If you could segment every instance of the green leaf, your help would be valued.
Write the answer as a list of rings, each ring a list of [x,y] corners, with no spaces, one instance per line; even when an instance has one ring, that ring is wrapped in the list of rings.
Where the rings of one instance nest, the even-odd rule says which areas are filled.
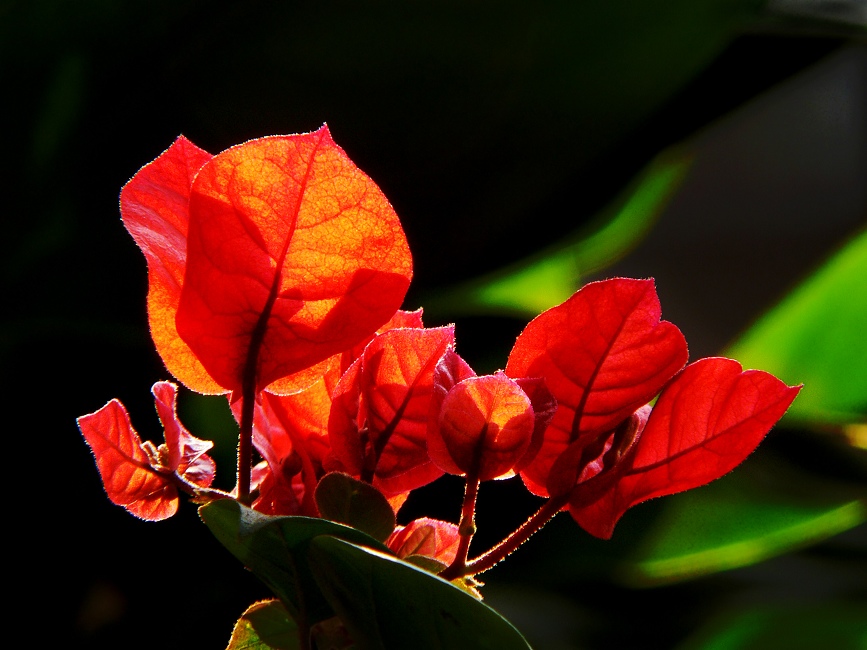
[[[630,586],[648,586],[684,581],[720,571],[753,564],[774,556],[830,537],[867,521],[867,501],[862,483],[837,482],[805,472],[801,469],[758,453],[731,475],[698,489],[667,497],[662,511],[632,557],[618,569],[617,579]]]
[[[557,244],[515,264],[486,275],[437,292],[422,300],[426,314],[446,315],[493,314],[523,317],[531,317],[569,298],[580,285],[583,277],[596,272],[619,260],[637,245],[655,223],[657,218],[685,177],[692,159],[678,149],[661,155],[649,165],[620,197],[589,224]]]
[[[740,360],[745,367],[766,369],[790,385],[803,383],[804,387],[785,417],[787,421],[805,425],[845,424],[865,421],[867,417],[867,341],[864,330],[867,323],[867,231],[853,239],[823,266],[765,315],[736,342],[725,351],[725,355]]]
[[[322,517],[361,530],[375,539],[384,542],[393,533],[396,523],[394,511],[385,496],[371,485],[342,472],[332,472],[322,477],[315,490],[315,498],[317,506]]]
[[[325,519],[286,516],[278,517],[265,515],[242,505],[231,499],[222,499],[200,507],[199,512],[201,518],[218,540],[280,598],[291,616],[301,623],[302,613],[308,625],[333,616],[333,611],[321,594],[307,564],[307,547],[313,538],[323,535],[330,535],[386,552],[389,550],[375,539],[358,530]]]
[[[495,611],[452,584],[396,558],[331,537],[323,536],[312,541],[309,552],[312,570],[325,596],[343,621],[359,648],[366,650],[385,650],[410,646],[415,650],[528,650],[529,646],[521,634]]]
[[[278,600],[270,600],[255,603],[249,607],[237,622],[233,630],[227,650],[301,650],[296,623],[289,615],[282,603]]]

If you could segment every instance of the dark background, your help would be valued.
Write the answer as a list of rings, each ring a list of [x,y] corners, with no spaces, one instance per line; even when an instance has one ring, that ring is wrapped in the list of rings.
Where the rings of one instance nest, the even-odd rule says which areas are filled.
[[[867,47],[857,3],[840,3],[820,20],[791,12],[799,3],[725,2],[325,2],[71,1],[0,2],[0,78],[3,90],[2,345],[8,468],[5,534],[14,542],[8,557],[18,647],[135,648],[224,648],[234,621],[252,601],[270,596],[213,538],[187,503],[172,521],[144,524],[109,502],[74,420],[118,396],[143,437],[159,437],[149,387],[167,375],[148,338],[144,300],[147,286],[144,258],[119,222],[120,186],[182,133],[212,154],[254,136],[310,131],[327,122],[335,140],[384,190],[403,221],[415,260],[415,277],[405,307],[415,309],[430,292],[514,261],[562,238],[597,214],[660,150],[686,141],[697,153],[695,169],[644,245],[605,273],[656,277],[665,315],[684,330],[694,358],[714,353],[863,223],[867,201]],[[540,648],[676,648],[727,602],[807,596],[806,603],[850,594],[864,584],[864,527],[786,557],[685,584],[650,590],[627,589],[597,575],[564,587],[533,564],[551,540],[585,536],[571,521],[558,520],[514,556],[514,581],[506,565],[490,572],[486,594]],[[456,320],[459,351],[482,372],[501,366],[524,320],[431,313],[426,325]],[[497,485],[480,505],[480,548],[527,515],[520,486]],[[218,439],[219,480],[231,483],[233,442],[213,410],[186,394],[181,412],[193,434]],[[409,509],[454,519],[461,487],[447,479],[421,493]],[[616,555],[655,512],[652,502],[627,515],[605,553]],[[815,571],[815,556],[838,559]]]

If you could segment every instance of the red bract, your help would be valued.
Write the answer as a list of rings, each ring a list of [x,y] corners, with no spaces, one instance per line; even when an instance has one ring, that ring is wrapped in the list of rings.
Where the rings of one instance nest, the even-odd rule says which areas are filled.
[[[452,459],[440,429],[443,402],[450,391],[463,381],[476,376],[472,368],[453,350],[449,348],[440,360],[434,373],[433,395],[431,399],[431,409],[428,415],[428,434],[427,439],[428,453],[433,461],[445,471],[454,474],[466,473]],[[516,456],[508,472],[502,474],[503,478],[513,475],[513,470],[517,470],[532,461],[542,444],[543,435],[557,407],[557,401],[548,389],[543,378],[536,377],[522,377],[514,380],[529,400],[533,415],[533,429],[526,450]]]
[[[212,443],[193,437],[178,420],[175,411],[176,386],[167,382],[157,382],[152,389],[160,419],[165,431],[165,443],[156,449],[150,442],[143,443],[131,424],[127,411],[118,400],[112,400],[98,411],[77,418],[78,425],[95,458],[107,494],[112,502],[123,507],[137,517],[151,521],[163,520],[175,514],[178,508],[178,482],[208,488],[214,479],[215,463],[205,452],[212,447]]]
[[[150,329],[155,346],[169,371],[186,386],[201,393],[216,394],[227,392],[205,370],[200,360],[178,334],[175,322],[186,265],[187,236],[189,224],[189,199],[193,180],[199,170],[212,156],[181,136],[159,157],[144,167],[123,187],[119,198],[123,223],[146,257],[149,281],[147,304]]]
[[[739,362],[724,358],[704,358],[690,365],[663,390],[645,425],[638,427],[631,444],[604,464],[613,468],[576,486],[570,494],[569,511],[582,528],[599,537],[609,538],[616,523],[627,509],[650,498],[672,494],[703,485],[724,475],[741,463],[757,446],[776,422],[781,418],[800,390],[800,386],[790,387],[768,373],[756,370],[743,371]]]
[[[277,380],[304,369],[360,342],[388,320],[400,306],[411,279],[411,257],[398,218],[377,186],[353,164],[324,127],[314,133],[259,139],[231,148],[207,162],[195,178],[191,191],[186,273],[177,315],[178,330],[218,384],[236,391],[255,375],[255,388],[261,390]]]
[[[660,319],[661,310],[652,280],[617,279],[589,283],[562,304],[545,312],[531,321],[518,338],[510,354],[505,371],[511,377],[542,377],[557,400],[558,406],[535,460],[522,470],[521,475],[530,490],[541,496],[550,496],[546,483],[553,463],[573,443],[587,436],[602,434],[612,430],[658,393],[669,379],[687,363],[688,354],[685,339],[676,326]]]
[[[445,352],[454,342],[454,327],[427,329],[401,328],[388,331],[375,337],[341,378],[333,395],[333,403],[328,423],[329,439],[336,457],[350,474],[372,483],[389,496],[409,491],[435,480],[443,473],[431,462],[426,449],[427,421],[433,389],[434,369]]]
[[[722,476],[744,460],[788,408],[798,391],[761,370],[742,372],[738,362],[721,358],[703,359],[678,372],[687,359],[686,344],[676,327],[660,319],[659,303],[651,280],[614,279],[588,284],[567,301],[535,318],[518,338],[505,370],[510,376],[543,376],[559,405],[536,458],[520,474],[533,493],[562,499],[580,525],[598,537],[609,538],[617,521],[628,508],[647,499],[697,487]],[[646,404],[662,390],[653,411]]]
[[[513,475],[512,469],[525,454],[531,442],[535,418],[530,400],[517,383],[502,374],[466,378],[450,389],[442,401],[436,423],[428,437],[428,450],[433,461],[444,471],[454,474],[471,476],[482,481]]]
[[[124,222],[147,257],[149,272],[149,316],[156,345],[168,369],[193,390],[210,393],[239,391],[247,381],[249,393],[269,387],[276,393],[299,388],[291,376],[359,343],[389,319],[401,304],[412,275],[411,258],[398,218],[379,188],[349,160],[324,127],[313,133],[263,138],[239,145],[212,157],[182,138],[154,162],[141,170],[125,187],[120,200]]]

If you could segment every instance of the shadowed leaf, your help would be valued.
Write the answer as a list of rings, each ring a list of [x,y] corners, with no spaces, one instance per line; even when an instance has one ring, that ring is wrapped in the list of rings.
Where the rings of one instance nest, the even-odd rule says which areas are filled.
[[[330,537],[315,538],[310,546],[311,567],[326,597],[345,624],[359,648],[366,650],[387,650],[410,646],[415,650],[529,650],[529,645],[515,628],[496,612],[458,587],[431,574],[395,558]]]
[[[307,564],[307,549],[314,536],[332,535],[387,552],[387,547],[360,531],[337,523],[315,518],[267,516],[244,506],[231,499],[224,499],[204,505],[198,510],[201,518],[218,540],[267,586],[283,603],[291,615],[297,620],[300,612],[304,613],[309,624],[334,616],[331,607],[323,598]]]

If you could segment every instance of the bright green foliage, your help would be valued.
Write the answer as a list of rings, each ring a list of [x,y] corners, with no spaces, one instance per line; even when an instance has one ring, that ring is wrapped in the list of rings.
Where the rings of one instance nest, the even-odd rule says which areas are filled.
[[[785,381],[795,377],[806,385],[785,420],[820,427],[829,424],[863,423],[867,417],[867,339],[864,332],[867,321],[867,231],[854,238],[821,268],[768,313],[738,341],[723,353],[738,358],[746,366],[766,369]]]

